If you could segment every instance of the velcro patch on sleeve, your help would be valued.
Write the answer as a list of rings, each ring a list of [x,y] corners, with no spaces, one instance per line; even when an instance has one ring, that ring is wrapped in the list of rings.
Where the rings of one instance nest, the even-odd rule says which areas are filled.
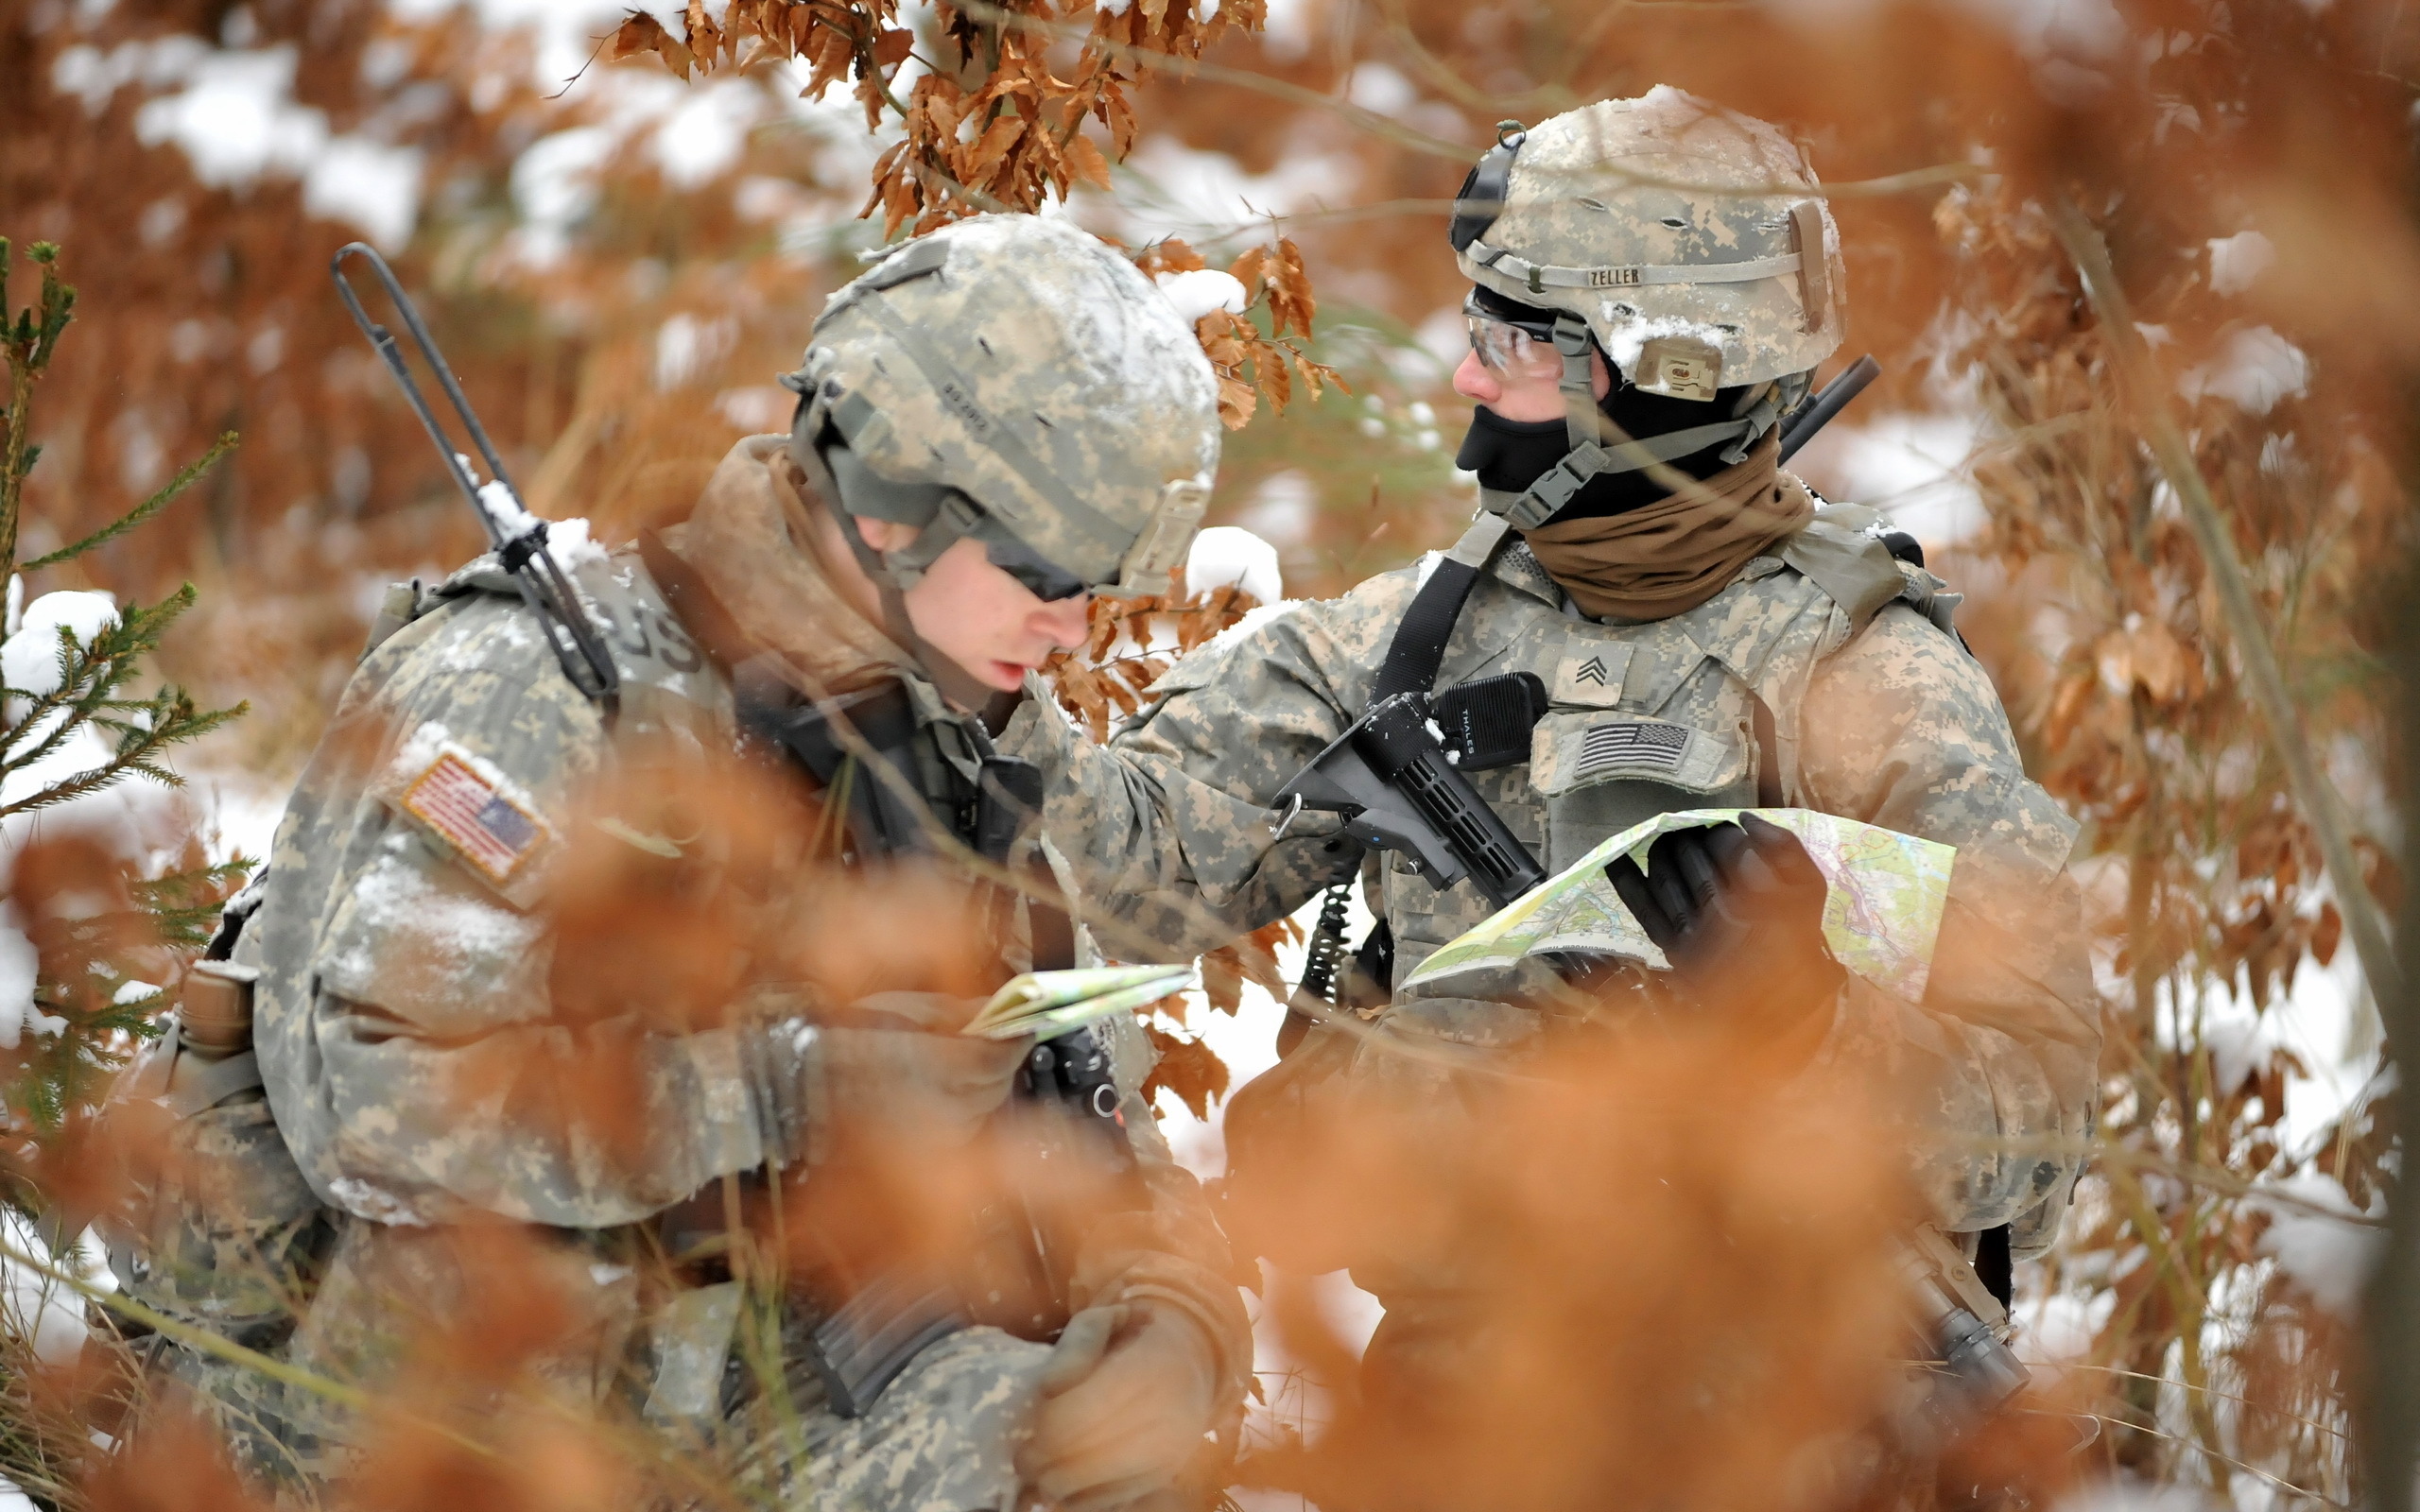
[[[552,839],[552,830],[528,798],[493,766],[450,740],[427,738],[434,732],[425,728],[406,747],[390,780],[390,797],[396,807],[453,850],[471,868],[499,889],[508,888]]]

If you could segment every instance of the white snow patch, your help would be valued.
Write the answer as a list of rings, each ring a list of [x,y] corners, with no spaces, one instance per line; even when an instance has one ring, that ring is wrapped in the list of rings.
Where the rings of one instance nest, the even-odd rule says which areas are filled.
[[[2114,1291],[2104,1291],[2091,1296],[2057,1291],[2033,1299],[2020,1297],[2014,1313],[2019,1326],[2014,1344],[2017,1352],[2028,1364],[2053,1367],[2087,1358],[2095,1336],[2113,1310],[2117,1299]]]
[[[493,479],[479,485],[476,490],[479,501],[503,541],[508,543],[521,539],[541,523],[540,518],[527,510],[510,486],[502,479]],[[462,457],[466,467],[469,459]]]
[[[703,319],[684,312],[669,317],[658,330],[654,354],[654,384],[658,390],[669,390],[686,384],[705,370],[730,349],[737,335],[735,323],[728,319]]]
[[[546,551],[566,574],[584,564],[606,560],[610,553],[592,539],[589,522],[583,517],[549,520],[528,511],[510,486],[499,478],[481,483],[476,490],[482,507],[490,514],[505,543],[518,541],[543,524],[546,528]],[[470,468],[469,458],[463,457],[464,467]]]
[[[1978,534],[1989,519],[1968,472],[1969,460],[1981,438],[1980,417],[1961,412],[1898,412],[1877,415],[1857,427],[1837,420],[1794,457],[1790,466],[1827,497],[1866,505],[1885,513],[1929,548],[1951,548]]]
[[[2355,1207],[2340,1182],[2324,1173],[2309,1172],[2277,1181],[2261,1183],[2248,1202],[2271,1215],[2271,1225],[2256,1243],[2256,1252],[2271,1257],[2324,1307],[2348,1320],[2358,1314],[2362,1292],[2387,1242],[2383,1228],[2350,1220],[2382,1218],[2386,1208],[2381,1197],[2366,1214]],[[2294,1200],[2277,1201],[2265,1195],[2272,1193]]]
[[[2228,237],[2209,239],[2206,244],[2210,262],[2210,285],[2213,292],[2225,297],[2246,291],[2276,260],[2276,251],[2271,240],[2257,231],[2248,230]]]
[[[2251,415],[2265,415],[2283,400],[2306,393],[2309,376],[2309,359],[2299,348],[2267,325],[2235,331],[2217,360],[2187,371],[2178,380],[2178,389],[2187,400],[2197,400],[2206,394],[2229,401]]]
[[[1419,99],[1419,92],[1405,75],[1387,63],[1373,60],[1360,63],[1353,71],[1346,84],[1345,94],[1350,103],[1377,114],[1392,117],[1401,116]]]
[[[31,1344],[38,1358],[47,1365],[62,1366],[76,1363],[88,1332],[83,1322],[81,1298],[72,1288],[12,1259],[0,1258],[0,1328]],[[54,1257],[24,1216],[11,1211],[0,1213],[0,1239],[16,1253],[46,1261],[56,1269],[94,1281],[96,1272],[106,1274],[81,1241]]]
[[[716,395],[715,407],[733,425],[751,435],[788,430],[799,396],[778,386],[767,385],[726,389]]]
[[[0,1049],[16,1050],[26,1028],[31,1027],[39,1036],[62,1034],[67,1026],[63,1018],[40,1012],[33,998],[38,982],[39,961],[37,950],[22,929],[22,919],[12,901],[0,901]]]
[[[1721,350],[1726,345],[1723,334],[1713,325],[1675,316],[1660,317],[1631,319],[1612,329],[1612,343],[1605,348],[1606,356],[1627,378],[1634,375],[1645,343],[1655,338],[1684,336]]]
[[[387,250],[397,250],[408,241],[417,219],[424,155],[417,148],[396,146],[348,134],[329,141],[303,176],[303,205],[308,214],[349,223],[361,229],[369,240]]]
[[[717,177],[740,159],[749,132],[758,120],[762,95],[752,83],[714,81],[692,86],[685,97],[664,119],[652,137],[651,153],[669,183],[680,189],[692,189]]]
[[[1329,203],[1350,202],[1362,176],[1357,161],[1343,154],[1305,151],[1286,155],[1266,174],[1251,174],[1227,153],[1188,147],[1167,135],[1146,137],[1122,165],[1131,181],[1115,200],[1094,196],[1077,203],[1090,224],[1094,220],[1131,246],[1173,233],[1201,244],[1279,215]]]
[[[1298,545],[1308,539],[1316,516],[1317,499],[1316,487],[1305,472],[1289,469],[1270,474],[1257,484],[1236,515],[1236,523],[1262,538],[1283,546]]]
[[[1154,274],[1159,289],[1188,326],[1218,309],[1239,315],[1249,306],[1249,297],[1242,284],[1227,272],[1205,268]]]
[[[79,645],[85,645],[117,623],[118,614],[112,594],[97,591],[60,591],[43,594],[24,610],[17,628],[0,645],[0,682],[14,692],[39,697],[58,692],[60,686],[60,629],[68,631]],[[12,722],[23,716],[26,701],[11,697],[7,715]]]
[[[2055,1504],[2055,1512],[2214,1512],[2214,1503],[2200,1489],[2174,1484],[2152,1484],[2127,1477],[2093,1484]]]
[[[590,522],[584,517],[571,517],[548,522],[547,551],[567,575],[585,565],[607,561],[610,558],[609,548],[593,539]]]
[[[1282,576],[1276,548],[1248,529],[1236,526],[1208,526],[1196,533],[1185,565],[1185,581],[1188,591],[1196,593],[1233,584],[1262,604],[1275,603],[1284,597]]]
[[[553,133],[535,142],[516,158],[510,173],[510,192],[523,219],[522,255],[542,266],[560,257],[567,247],[570,231],[593,210],[598,192],[596,175],[614,149],[614,135],[602,127],[583,127]]]
[[[212,186],[244,185],[273,170],[298,176],[309,168],[329,137],[326,118],[322,112],[296,104],[292,94],[299,52],[291,43],[255,50],[217,50],[199,47],[180,56],[156,51],[145,74],[155,79],[163,73],[184,78],[184,89],[149,99],[134,114],[137,138],[148,146],[171,141],[185,152],[199,181]]]

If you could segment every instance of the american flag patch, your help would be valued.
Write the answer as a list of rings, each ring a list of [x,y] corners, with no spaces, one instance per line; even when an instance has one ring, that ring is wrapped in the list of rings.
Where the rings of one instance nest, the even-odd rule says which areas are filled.
[[[1679,769],[1686,746],[1688,730],[1677,725],[1643,722],[1597,726],[1584,733],[1573,779],[1582,781],[1612,768],[1649,766],[1671,771]]]
[[[503,885],[547,833],[544,821],[484,777],[459,753],[447,749],[406,786],[400,806],[450,844],[464,859],[494,884]]]

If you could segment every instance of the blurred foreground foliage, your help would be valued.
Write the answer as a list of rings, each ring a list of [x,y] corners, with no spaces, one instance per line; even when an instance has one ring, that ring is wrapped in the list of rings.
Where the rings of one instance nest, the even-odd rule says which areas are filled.
[[[42,556],[125,515],[228,429],[253,439],[199,484],[200,506],[47,569],[42,584],[159,594],[188,576],[205,591],[165,660],[182,681],[264,705],[221,748],[274,783],[309,749],[386,577],[440,571],[477,549],[471,526],[320,280],[327,250],[351,236],[303,171],[204,172],[159,125],[205,65],[283,59],[291,103],[344,139],[411,158],[418,188],[397,259],[542,512],[594,516],[611,536],[683,508],[733,438],[785,422],[780,390],[820,299],[879,237],[996,206],[1064,205],[1166,268],[1234,267],[1253,305],[1202,318],[1234,418],[1294,404],[1233,434],[1216,512],[1275,541],[1295,592],[1331,593],[1450,540],[1476,500],[1451,470],[1460,284],[1442,238],[1445,203],[1496,123],[1668,82],[1788,125],[1836,187],[1857,351],[1881,354],[1891,377],[1861,407],[1951,421],[1984,523],[1932,542],[2041,778],[2078,818],[2110,1036],[2101,1152],[2054,1258],[2021,1277],[2021,1310],[2074,1358],[2058,1389],[2109,1429],[2075,1464],[2197,1486],[2247,1505],[2350,1505],[2362,1494],[2347,1442],[2356,1317],[2306,1240],[2356,1264],[2392,1180],[2394,1095],[2376,1040],[2313,1042],[2291,996],[2339,952],[2344,919],[2265,729],[2251,717],[2204,562],[2114,386],[2102,335],[2045,213],[2063,198],[2100,227],[2245,561],[2312,744],[2352,808],[2370,888],[2391,908],[2404,884],[2385,847],[2402,813],[2378,655],[2393,573],[2410,555],[2411,384],[2420,330],[2411,139],[2420,21],[2394,0],[2145,0],[2006,13],[1918,0],[1809,9],[1592,1],[1305,0],[1270,17],[1245,4],[936,6],[747,0],[655,17],[599,11],[600,65],[568,92],[534,76],[535,41],[460,12],[398,14],[371,0],[99,7],[34,0],[0,18],[0,227],[74,244],[95,302],[45,389],[50,449],[27,482],[26,552]],[[1096,730],[1131,712],[1160,662],[1239,612],[1224,602],[1152,606],[1159,628],[1106,627],[1061,677],[1063,696]],[[713,99],[743,124],[736,146],[698,170],[666,146],[710,134],[678,101]],[[1226,1070],[1187,1038],[1167,1076],[1185,1102],[1209,1107]],[[1274,976],[1275,934],[1212,965],[1220,998]],[[1487,1221],[1524,1235],[1554,1193],[1512,1186]],[[2336,1079],[2342,1109],[2315,1127],[2289,1116],[2290,1090]],[[1857,475],[1845,440],[1805,458],[1819,488]],[[1297,1354],[1319,1361],[1317,1310],[1300,1305]],[[1610,1421],[1646,1377],[1601,1382]],[[842,85],[844,114],[793,102]]]

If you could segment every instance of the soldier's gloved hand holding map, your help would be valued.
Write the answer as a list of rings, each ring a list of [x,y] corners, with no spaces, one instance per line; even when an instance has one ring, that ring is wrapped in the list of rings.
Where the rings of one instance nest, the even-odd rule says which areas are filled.
[[[1606,865],[1605,876],[1645,933],[1703,1004],[1736,1013],[1780,1036],[1801,1025],[1833,1002],[1846,974],[1826,947],[1823,930],[1827,881],[1796,835],[1751,812],[1735,822],[1674,830],[1655,837],[1645,870],[1626,852]]]

